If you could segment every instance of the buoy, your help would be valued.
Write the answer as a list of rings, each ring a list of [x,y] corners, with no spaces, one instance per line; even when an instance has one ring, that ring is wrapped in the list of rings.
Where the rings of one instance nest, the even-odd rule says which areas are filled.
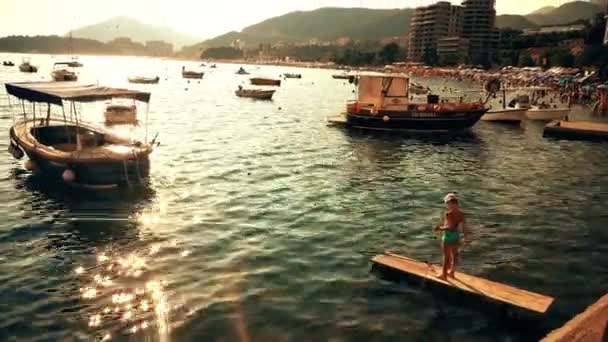
[[[382,116],[384,117],[382,118],[384,122],[388,122],[390,120],[389,116],[385,115],[386,116]]]
[[[35,162],[31,160],[27,160],[24,164],[25,169],[29,171],[35,171],[36,169],[36,164]]]
[[[62,173],[62,177],[64,181],[69,183],[74,181],[75,179],[75,174],[71,169],[67,169]]]
[[[282,110],[282,107],[278,107],[278,110]]]

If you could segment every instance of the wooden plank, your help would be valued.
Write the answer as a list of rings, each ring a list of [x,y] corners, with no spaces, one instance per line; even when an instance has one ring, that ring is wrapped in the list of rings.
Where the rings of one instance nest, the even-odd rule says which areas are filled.
[[[579,130],[598,132],[608,133],[608,123],[599,122],[581,121],[569,121],[562,120],[560,123],[560,127],[568,129]]]
[[[608,341],[608,293],[599,300],[584,311],[573,318],[563,326],[553,331],[539,342],[603,342]]]
[[[378,255],[372,258],[373,263],[385,266],[397,271],[403,272],[443,286],[451,288],[484,297],[526,310],[542,314],[545,313],[554,300],[554,298],[520,289],[507,285],[465,274],[460,272],[456,272],[455,279],[450,278],[446,281],[435,277],[441,270],[441,266],[429,264],[394,254],[387,253],[383,255]]]

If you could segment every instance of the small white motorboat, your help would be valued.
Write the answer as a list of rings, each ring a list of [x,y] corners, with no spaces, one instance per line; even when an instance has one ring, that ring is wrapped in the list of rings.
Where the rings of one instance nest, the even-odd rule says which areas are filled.
[[[78,77],[77,74],[69,69],[70,65],[70,62],[58,62],[54,64],[53,69],[51,73],[51,77],[52,77],[54,81],[60,82],[65,81],[77,81]]]
[[[527,110],[526,108],[502,108],[504,109],[491,110],[489,111],[481,117],[481,121],[503,122],[508,123],[518,123],[525,119]]]
[[[526,118],[530,120],[541,121],[549,121],[562,119],[570,113],[571,109],[562,107],[545,108],[536,106],[533,106],[527,110],[526,114]]]

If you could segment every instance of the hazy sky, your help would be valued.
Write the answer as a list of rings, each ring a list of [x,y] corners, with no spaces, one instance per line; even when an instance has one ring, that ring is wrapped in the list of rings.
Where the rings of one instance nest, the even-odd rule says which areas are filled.
[[[63,34],[74,28],[96,23],[115,16],[124,15],[133,17],[142,21],[172,27],[176,30],[202,38],[207,38],[233,30],[237,30],[271,17],[298,10],[310,10],[321,7],[335,6],[344,7],[393,8],[414,7],[436,2],[436,0],[168,0],[0,0],[0,36],[16,34],[29,35]],[[526,14],[545,5],[558,5],[569,0],[497,0],[497,11],[501,14]],[[451,0],[452,3],[459,4],[462,0]]]

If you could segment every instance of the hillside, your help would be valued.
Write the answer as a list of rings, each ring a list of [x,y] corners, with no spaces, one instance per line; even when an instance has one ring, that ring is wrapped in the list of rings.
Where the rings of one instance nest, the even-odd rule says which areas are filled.
[[[541,15],[548,14],[552,11],[556,9],[558,7],[552,6],[545,6],[536,10],[529,14],[539,14]]]
[[[269,19],[254,25],[247,27],[240,32],[230,32],[204,42],[208,47],[225,46],[238,39],[252,45],[263,43],[275,43],[280,41],[291,42],[305,42],[315,39],[322,41],[330,41],[345,37],[355,40],[376,40],[388,37],[399,36],[404,36],[408,31],[412,13],[412,9],[393,9],[385,10],[354,8],[323,8],[312,11],[304,12],[300,11]]]
[[[496,27],[500,29],[514,29],[519,30],[536,28],[537,26],[526,18],[525,16],[517,15],[499,15],[496,19]]]
[[[110,41],[116,38],[127,37],[134,41],[143,43],[147,41],[160,40],[171,43],[177,48],[196,43],[199,39],[176,31],[169,28],[147,24],[128,17],[116,17],[100,23],[76,29],[72,31],[73,37],[92,39],[104,42]]]
[[[269,19],[254,25],[244,28],[241,32],[233,31],[191,46],[191,50],[199,50],[204,47],[214,47],[229,46],[232,42],[239,40],[249,46],[256,46],[262,43],[304,43],[312,40],[319,41],[335,41],[340,38],[348,38],[352,40],[378,40],[390,37],[406,37],[414,9],[387,9],[383,10],[358,8],[322,8],[316,10],[304,12],[300,11]],[[497,28],[508,28],[521,30],[551,25],[565,25],[582,19],[587,20],[594,18],[597,13],[601,12],[600,7],[592,3],[580,1],[574,1],[558,7],[545,6],[526,16],[516,15],[503,15],[497,16],[496,24]]]
[[[600,7],[592,3],[580,1],[567,3],[557,8],[547,11],[544,13],[533,13],[526,16],[529,21],[539,26],[561,25],[574,22],[581,19],[586,20],[594,18],[596,14],[602,12]]]

